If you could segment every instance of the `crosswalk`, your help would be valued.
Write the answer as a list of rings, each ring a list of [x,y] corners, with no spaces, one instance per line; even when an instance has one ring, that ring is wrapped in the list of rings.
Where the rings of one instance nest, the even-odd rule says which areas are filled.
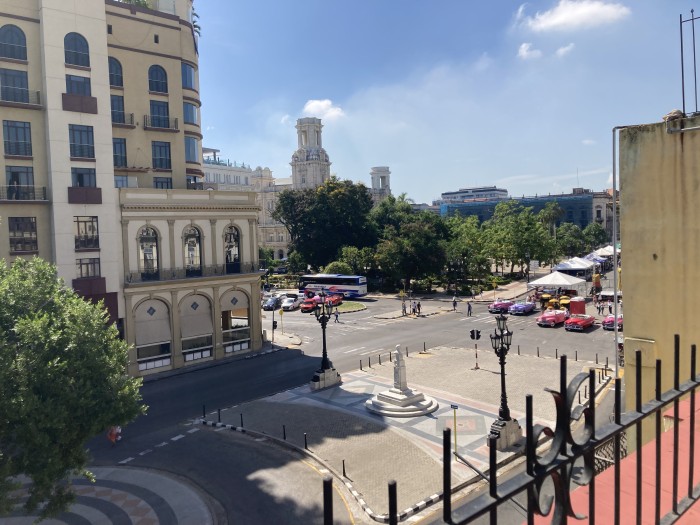
[[[530,315],[528,316],[508,316],[508,320],[507,323],[509,328],[525,325],[534,325],[535,324],[536,315]],[[459,320],[462,321],[466,321],[495,326],[496,324],[496,315],[477,315],[475,316],[464,317]]]

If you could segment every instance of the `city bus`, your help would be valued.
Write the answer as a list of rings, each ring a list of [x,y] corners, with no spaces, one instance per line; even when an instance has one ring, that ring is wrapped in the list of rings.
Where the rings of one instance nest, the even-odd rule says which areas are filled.
[[[346,297],[351,298],[362,297],[367,295],[367,280],[366,276],[334,274],[317,274],[313,275],[304,275],[299,278],[299,293],[306,295],[309,293],[319,293],[322,289],[325,293],[332,294],[342,294]]]

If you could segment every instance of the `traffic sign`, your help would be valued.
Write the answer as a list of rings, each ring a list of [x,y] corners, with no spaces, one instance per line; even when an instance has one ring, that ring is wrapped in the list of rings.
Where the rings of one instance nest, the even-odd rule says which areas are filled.
[[[457,409],[459,408],[458,405],[454,404],[451,404],[451,408],[456,410]]]

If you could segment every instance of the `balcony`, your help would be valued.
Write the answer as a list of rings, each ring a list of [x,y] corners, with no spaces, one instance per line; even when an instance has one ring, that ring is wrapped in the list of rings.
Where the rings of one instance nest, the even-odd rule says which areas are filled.
[[[97,98],[90,96],[76,94],[62,93],[62,110],[67,111],[85,113],[94,114],[98,114],[97,102]]]
[[[128,113],[121,111],[111,110],[111,117],[112,125],[116,127],[122,127],[133,128],[135,127],[134,120],[134,113]]]
[[[227,275],[258,274],[261,269],[260,264],[246,263],[232,263],[228,264],[214,265],[198,267],[195,272],[192,268],[182,268],[129,272],[125,277],[125,285],[152,282],[156,281],[160,282],[189,279],[197,279],[215,277],[222,277]]]
[[[88,144],[84,144],[70,143],[70,157],[78,159],[95,159],[94,145]]]
[[[99,235],[75,235],[75,251],[94,251],[100,249],[99,239]]]
[[[201,182],[187,181],[187,189],[194,190],[204,190],[204,184]]]
[[[4,86],[0,88],[0,103],[5,106],[20,107],[28,107],[32,109],[39,109],[42,103],[40,91],[31,91],[25,88]]]
[[[143,125],[144,129],[152,129],[161,131],[178,132],[179,130],[177,118],[172,118],[154,115],[144,115]]]
[[[71,204],[102,204],[101,192],[101,188],[95,187],[68,187],[68,202]]]
[[[45,187],[37,187],[25,185],[15,186],[0,186],[0,201],[47,201],[47,193]]]
[[[32,141],[16,141],[4,140],[4,150],[5,156],[32,157]]]

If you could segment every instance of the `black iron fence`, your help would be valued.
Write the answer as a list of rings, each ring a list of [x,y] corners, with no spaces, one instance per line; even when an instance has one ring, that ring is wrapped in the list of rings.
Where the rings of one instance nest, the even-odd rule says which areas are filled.
[[[34,201],[46,201],[47,199],[46,187],[39,187],[24,185],[12,185],[10,186],[0,186],[0,201],[5,200]]]
[[[582,422],[572,417],[580,389],[587,387],[591,392],[595,391],[596,372],[580,373],[567,384],[567,359],[565,355],[560,356],[560,385],[558,391],[547,389],[553,396],[557,411],[555,429],[534,424],[533,396],[526,396],[525,470],[500,484],[497,478],[497,453],[494,436],[489,436],[490,452],[488,476],[488,490],[453,510],[451,429],[445,429],[443,435],[443,492],[439,495],[443,502],[443,522],[453,525],[468,524],[487,514],[491,524],[497,524],[497,508],[520,495],[527,495],[526,513],[528,525],[534,524],[537,516],[548,516],[549,523],[560,524],[587,519],[590,525],[596,524],[596,506],[606,506],[612,517],[599,523],[642,523],[642,502],[648,516],[652,508],[655,523],[675,523],[700,497],[700,484],[695,484],[695,421],[696,391],[700,385],[696,369],[696,345],[691,346],[689,380],[680,385],[680,369],[686,370],[688,365],[680,360],[680,339],[676,334],[674,343],[673,388],[663,393],[661,388],[662,361],[657,358],[655,366],[655,399],[642,403],[642,352],[635,351],[635,409],[622,414],[622,378],[615,379],[615,404],[613,422],[598,429],[594,428],[596,408],[593,398],[581,412]],[[626,497],[633,498],[634,510],[626,506],[626,514],[622,516],[621,464],[626,453],[627,434],[631,429],[634,435],[635,452],[624,461],[634,461],[635,487],[626,486]],[[596,490],[596,479],[606,468],[606,464],[613,469],[613,491],[604,493],[605,502],[599,500]],[[404,517],[397,514],[397,485],[392,480],[388,485],[389,513],[385,522],[395,524]],[[643,425],[653,425],[654,465],[644,465],[651,459],[643,453]],[[324,479],[324,523],[332,523],[333,515],[330,478]],[[684,437],[681,443],[680,403],[689,404],[687,425],[683,428]],[[673,435],[663,433],[663,419],[666,411],[672,412]],[[584,504],[572,498],[572,491],[577,485],[588,489]],[[653,503],[643,490],[642,479],[653,486]],[[671,488],[662,485],[662,473],[670,471]],[[662,503],[662,492],[671,492],[671,501]],[[667,455],[662,451],[662,440],[671,453]],[[681,449],[684,455],[682,464],[680,459]]]
[[[259,273],[261,269],[260,264],[248,263],[231,263],[227,264],[202,266],[197,267],[196,270],[192,268],[178,268],[129,272],[125,277],[125,284],[144,282],[178,280],[182,279],[199,278],[241,274]]]

